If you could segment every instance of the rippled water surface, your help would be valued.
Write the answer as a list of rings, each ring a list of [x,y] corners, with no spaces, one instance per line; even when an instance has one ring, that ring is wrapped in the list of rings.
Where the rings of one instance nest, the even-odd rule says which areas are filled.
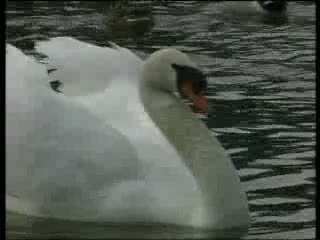
[[[7,41],[22,49],[28,54],[33,54],[33,45],[35,41],[57,36],[70,36],[102,46],[107,45],[107,41],[111,40],[134,51],[143,57],[157,49],[168,46],[174,46],[187,52],[209,76],[209,99],[213,114],[208,118],[200,117],[220,140],[231,156],[247,192],[250,206],[251,226],[248,235],[243,239],[315,239],[315,67],[315,4],[311,2],[289,2],[288,7],[288,19],[277,21],[255,16],[236,16],[224,11],[223,2],[199,2],[195,1],[163,3],[133,2],[130,11],[125,7],[112,8],[104,2],[86,2],[51,3],[45,2],[9,2],[7,8]],[[173,237],[218,237],[209,233],[163,226],[152,230],[146,226],[135,227],[122,225],[120,232],[126,236],[134,236],[138,228],[148,236]],[[120,228],[116,226],[95,226],[89,231],[96,237],[118,236],[112,229]],[[55,237],[54,228],[58,223],[45,223],[34,219],[33,226],[41,226],[42,230],[49,229]],[[80,233],[81,226],[64,223],[60,223],[71,233]],[[144,19],[128,27],[119,20],[129,18]],[[20,232],[16,229],[7,229],[14,237],[25,233],[29,234],[27,229]],[[8,218],[23,222],[26,217],[8,214]]]

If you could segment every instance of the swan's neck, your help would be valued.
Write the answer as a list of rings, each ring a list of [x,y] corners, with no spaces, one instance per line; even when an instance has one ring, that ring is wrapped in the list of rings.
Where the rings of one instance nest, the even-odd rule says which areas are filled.
[[[140,93],[146,110],[152,119],[169,141],[175,148],[193,175],[202,194],[203,204],[200,208],[195,211],[193,222],[196,225],[212,227],[227,227],[224,225],[231,225],[243,224],[244,220],[247,216],[247,206],[246,197],[240,190],[240,182],[236,172],[228,156],[216,138],[211,135],[207,128],[191,111],[182,101],[172,94],[156,90],[148,86],[142,85]]]

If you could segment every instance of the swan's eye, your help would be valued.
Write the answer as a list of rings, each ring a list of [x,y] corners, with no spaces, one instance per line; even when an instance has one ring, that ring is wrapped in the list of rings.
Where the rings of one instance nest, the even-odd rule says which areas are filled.
[[[192,85],[192,92],[195,94],[199,94],[206,91],[207,87],[207,83],[206,76],[199,70],[193,67],[189,66],[180,65],[176,64],[172,64],[172,66],[175,70],[177,74],[177,87],[180,93],[184,92],[181,92],[182,88],[186,81],[191,81]]]
[[[175,64],[172,64],[172,67],[176,70],[177,76],[177,87],[180,94],[184,97],[188,97],[192,100],[194,104],[200,111],[208,113],[208,103],[206,98],[204,94],[207,88],[207,83],[206,76],[199,70],[193,67],[187,66],[183,66]]]

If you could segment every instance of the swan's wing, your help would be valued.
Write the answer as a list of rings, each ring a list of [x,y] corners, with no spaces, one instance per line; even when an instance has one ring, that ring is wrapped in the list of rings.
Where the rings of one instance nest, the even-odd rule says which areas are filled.
[[[51,81],[58,81],[63,84],[59,87],[62,92],[67,95],[86,95],[93,92],[99,91],[103,91],[113,79],[117,78],[118,79],[122,76],[137,76],[141,68],[142,60],[129,50],[121,47],[113,43],[110,43],[112,47],[101,47],[80,41],[70,37],[56,37],[58,38],[53,38],[48,41],[44,41],[36,43],[36,50],[41,53],[45,54],[48,58],[48,69],[50,70],[50,74],[49,74]]]
[[[82,217],[76,214],[88,214],[93,209],[100,209],[95,199],[106,198],[109,194],[108,189],[118,183],[138,179],[141,172],[136,152],[125,136],[92,114],[80,104],[65,96],[60,96],[49,89],[45,82],[47,75],[45,67],[23,53],[11,45],[7,45],[6,62],[6,182],[7,210],[23,213],[37,215],[61,216]]]

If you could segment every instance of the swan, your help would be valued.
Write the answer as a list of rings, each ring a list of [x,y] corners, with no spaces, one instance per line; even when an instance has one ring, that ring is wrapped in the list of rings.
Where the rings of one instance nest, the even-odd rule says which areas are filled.
[[[226,11],[227,10],[236,13],[248,15],[246,14],[259,14],[266,15],[279,16],[283,15],[286,11],[287,5],[287,1],[285,0],[260,0],[256,1],[224,1]]]
[[[191,98],[196,107],[207,113],[208,108],[204,93],[207,86],[207,81],[205,76],[186,54],[174,49],[162,49],[153,53],[144,61],[128,49],[111,43],[111,47],[100,47],[68,37],[58,37],[36,43],[36,50],[47,56],[46,65],[38,62],[9,43],[6,47],[6,211],[40,217],[81,221],[129,223],[161,223],[208,229],[249,228],[249,215],[247,197],[241,186],[239,177],[228,155],[217,139],[209,131],[176,94]],[[52,91],[49,81],[56,81],[58,91]]]

